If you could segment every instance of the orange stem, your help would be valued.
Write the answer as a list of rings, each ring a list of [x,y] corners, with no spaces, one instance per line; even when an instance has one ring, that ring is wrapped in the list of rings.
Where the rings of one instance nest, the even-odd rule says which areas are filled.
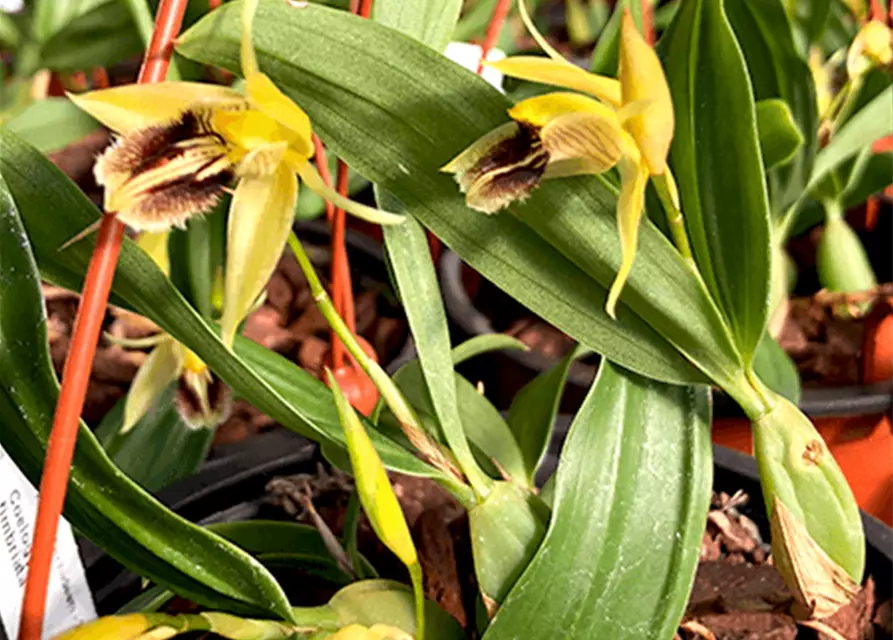
[[[20,620],[18,640],[41,640],[49,579],[55,542],[68,485],[70,469],[77,437],[80,416],[84,404],[92,366],[125,227],[113,214],[106,214],[103,218],[88,269],[74,325],[70,349],[64,366],[61,386],[40,483],[38,508]],[[154,31],[138,79],[139,84],[164,80],[172,50],[172,41],[180,30],[187,0],[162,0],[158,10]]]
[[[651,2],[648,0],[641,0],[640,3],[641,6],[643,34],[646,41],[649,45],[653,45],[655,41],[655,35],[653,23],[653,14]]]
[[[96,67],[92,73],[92,77],[94,88],[99,89],[107,88],[110,86],[109,79],[106,69],[103,67]]]
[[[490,19],[482,46],[482,52],[477,71],[480,75],[484,68],[484,63],[491,50],[495,47],[505,23],[512,4],[512,0],[499,0],[496,5]]]

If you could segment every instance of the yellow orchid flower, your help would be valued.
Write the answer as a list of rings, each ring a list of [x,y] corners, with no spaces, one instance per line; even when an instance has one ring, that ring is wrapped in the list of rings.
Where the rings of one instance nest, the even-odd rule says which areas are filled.
[[[128,433],[146,413],[155,401],[171,383],[178,381],[175,405],[180,416],[187,425],[194,428],[214,428],[228,417],[232,404],[230,391],[195,353],[166,333],[161,332],[147,338],[131,340],[106,336],[112,342],[126,348],[139,348],[154,347],[136,373],[126,398],[121,433]],[[155,233],[144,232],[135,241],[156,263],[165,274],[169,274],[168,247],[169,231]]]
[[[565,60],[537,31],[522,0],[518,4],[525,25],[549,57],[514,57],[487,64],[512,77],[559,86],[581,93],[557,92],[524,100],[507,111],[512,120],[479,139],[442,169],[455,175],[469,207],[492,214],[516,200],[524,199],[542,180],[584,174],[600,174],[616,166],[622,178],[617,213],[623,258],[606,302],[606,312],[614,318],[617,301],[633,264],[646,185],[650,177],[657,177],[678,210],[678,196],[666,162],[674,130],[674,113],[669,87],[657,56],[638,31],[628,10],[622,16],[618,80],[591,74]]]
[[[893,31],[885,24],[879,20],[873,19],[862,26],[848,50],[846,64],[848,75],[851,79],[861,76],[876,67],[889,66],[893,60]]]
[[[277,263],[293,221],[299,178],[318,195],[358,217],[380,224],[399,224],[404,217],[371,208],[345,198],[326,185],[310,161],[314,150],[309,116],[278,89],[268,77],[259,71],[251,37],[253,17],[259,0],[244,1],[241,63],[245,81],[245,95],[229,88],[202,83],[176,82],[123,86],[70,96],[74,103],[120,136],[98,159],[95,169],[96,181],[105,188],[104,209],[138,231],[160,231],[183,225],[192,217],[206,211],[216,203],[232,181],[237,181],[229,217],[225,294],[221,331],[224,342],[231,347],[239,323],[257,298]]]

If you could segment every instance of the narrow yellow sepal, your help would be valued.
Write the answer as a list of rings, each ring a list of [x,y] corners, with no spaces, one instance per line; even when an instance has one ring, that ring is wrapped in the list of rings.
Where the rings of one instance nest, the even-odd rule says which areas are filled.
[[[68,94],[69,98],[79,107],[108,128],[119,133],[125,133],[157,124],[172,121],[188,108],[200,105],[211,107],[233,108],[245,104],[245,97],[233,89],[217,85],[189,82],[163,82],[152,84],[133,84],[79,94]]]
[[[621,86],[618,80],[590,73],[572,64],[535,56],[516,56],[493,62],[487,62],[486,66],[496,69],[507,76],[529,81],[552,85],[586,93],[612,106],[621,106]]]
[[[170,265],[168,245],[169,235],[169,231],[164,231],[155,233],[147,232],[141,233],[136,240],[136,244],[146,252],[165,275],[170,275]]]
[[[627,115],[624,127],[636,141],[650,173],[654,175],[662,174],[665,170],[667,157],[673,136],[675,124],[672,99],[663,69],[655,52],[641,36],[627,8],[622,16],[619,69],[623,106],[640,103],[632,113]]]
[[[167,339],[156,346],[143,363],[133,380],[125,401],[123,424],[119,433],[125,434],[131,430],[163,391],[169,385],[177,379],[181,371],[183,360],[183,349],[174,339]]]
[[[633,266],[637,245],[639,224],[644,205],[645,191],[649,175],[648,170],[644,165],[644,160],[637,163],[625,156],[618,164],[621,176],[621,191],[618,202],[617,212],[618,226],[621,243],[621,264],[610,289],[606,304],[606,312],[612,318],[616,319],[616,305]]]
[[[283,142],[254,150],[247,155],[241,165],[247,172],[242,175],[232,200],[227,233],[227,258],[224,287],[224,303],[221,324],[221,338],[228,347],[232,345],[239,324],[265,286],[277,264],[292,224],[298,189],[297,179],[289,166],[284,161],[287,144]]]
[[[313,165],[302,158],[297,158],[293,156],[289,156],[290,165],[298,174],[307,187],[322,198],[332,203],[337,207],[359,218],[375,224],[384,225],[400,224],[405,220],[404,216],[384,211],[358,203],[339,194],[325,183]]]
[[[527,123],[536,127],[542,127],[560,116],[575,113],[589,113],[612,122],[619,130],[619,124],[615,112],[610,108],[586,96],[569,92],[556,92],[530,98],[522,101],[513,106],[508,112],[509,116],[514,120]]]

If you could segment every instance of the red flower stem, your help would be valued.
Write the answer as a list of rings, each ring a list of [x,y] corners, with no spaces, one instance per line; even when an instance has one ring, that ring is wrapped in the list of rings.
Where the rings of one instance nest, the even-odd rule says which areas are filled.
[[[41,640],[49,579],[56,536],[67,490],[71,464],[94,357],[125,227],[113,214],[106,214],[103,218],[86,276],[74,325],[70,349],[64,367],[60,391],[48,444],[40,485],[38,508],[20,620],[18,640]],[[161,0],[154,30],[138,79],[139,84],[164,80],[172,50],[172,41],[179,32],[187,0]]]
[[[96,67],[92,73],[92,77],[94,88],[99,89],[109,88],[109,78],[106,69],[103,67]]]
[[[482,50],[477,72],[480,76],[484,68],[484,64],[490,52],[496,45],[505,23],[512,4],[512,0],[498,0],[490,19],[482,46]]]

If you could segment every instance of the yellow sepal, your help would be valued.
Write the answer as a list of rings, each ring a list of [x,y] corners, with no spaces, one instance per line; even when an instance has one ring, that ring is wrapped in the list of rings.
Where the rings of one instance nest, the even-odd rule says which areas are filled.
[[[131,430],[163,391],[169,385],[177,379],[182,368],[183,360],[183,348],[172,339],[167,339],[157,345],[142,364],[133,380],[125,401],[123,424],[119,433],[125,434]]]
[[[144,232],[140,234],[136,240],[136,244],[146,252],[165,275],[170,275],[170,265],[168,245],[169,235],[169,231],[155,232]]]
[[[297,172],[301,179],[309,189],[325,200],[329,201],[339,208],[361,219],[380,225],[390,225],[399,224],[406,220],[404,216],[384,211],[358,203],[339,194],[325,183],[313,165],[305,159],[290,154],[287,159],[293,170]]]
[[[189,82],[162,82],[153,84],[133,84],[79,94],[68,94],[69,98],[79,107],[108,128],[118,133],[123,133],[174,120],[187,108],[202,104],[210,107],[235,108],[246,103],[245,97],[233,89],[217,85]]]
[[[622,16],[619,69],[623,106],[641,103],[627,115],[624,126],[636,141],[650,173],[655,175],[664,173],[668,153],[673,136],[675,123],[672,99],[663,69],[655,52],[641,36],[627,8]]]
[[[571,64],[537,56],[516,56],[493,62],[487,62],[486,66],[491,67],[510,77],[551,85],[589,94],[615,107],[621,105],[621,88],[618,80],[586,72],[585,70]]]
[[[82,625],[56,636],[53,640],[131,640],[140,636],[155,625],[155,621],[143,614],[131,614],[125,615],[104,617]]]
[[[634,263],[637,246],[639,225],[644,205],[645,192],[649,175],[643,159],[638,163],[624,156],[618,164],[621,176],[621,191],[618,202],[617,211],[618,227],[621,243],[621,264],[610,289],[606,304],[606,311],[609,316],[616,319],[616,306]]]
[[[232,200],[227,233],[227,257],[224,288],[224,304],[221,322],[221,338],[228,347],[232,345],[239,324],[265,286],[279,260],[293,221],[298,189],[297,179],[289,166],[284,161],[287,144],[283,142],[251,151],[240,164],[240,170],[248,170],[241,177]]]

